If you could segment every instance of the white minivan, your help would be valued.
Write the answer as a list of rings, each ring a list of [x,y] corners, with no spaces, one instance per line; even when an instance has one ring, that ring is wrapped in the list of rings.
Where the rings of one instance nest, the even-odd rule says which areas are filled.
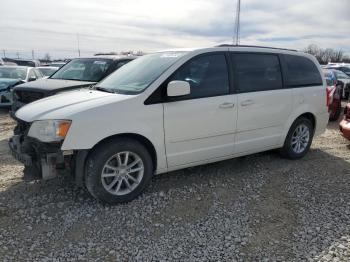
[[[301,158],[308,152],[314,136],[324,132],[329,118],[326,102],[326,85],[320,66],[314,57],[304,53],[291,50],[261,47],[221,45],[217,47],[201,49],[164,51],[143,56],[129,63],[91,88],[59,94],[29,104],[17,111],[16,116],[18,125],[9,143],[13,155],[25,165],[28,173],[39,172],[41,178],[47,179],[56,176],[56,169],[69,167],[78,185],[84,185],[93,196],[108,203],[120,203],[132,200],[144,190],[153,175],[272,149],[279,149],[283,156],[293,159]]]

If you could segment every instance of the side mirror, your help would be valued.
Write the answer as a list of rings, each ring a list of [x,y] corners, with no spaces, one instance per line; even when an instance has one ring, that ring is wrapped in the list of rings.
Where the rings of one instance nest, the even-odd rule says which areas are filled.
[[[188,82],[184,81],[172,81],[168,83],[167,88],[167,94],[169,97],[173,97],[184,96],[190,94],[190,85]]]
[[[30,77],[28,80],[29,82],[38,80],[35,78],[37,77]]]

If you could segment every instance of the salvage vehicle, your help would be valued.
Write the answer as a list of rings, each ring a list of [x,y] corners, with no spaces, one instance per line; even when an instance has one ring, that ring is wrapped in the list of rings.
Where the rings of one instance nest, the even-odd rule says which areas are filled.
[[[36,68],[21,66],[1,66],[0,69],[0,107],[10,107],[12,104],[12,91],[14,87],[22,83],[34,81],[43,77],[43,75]]]
[[[326,102],[326,83],[320,66],[313,56],[293,50],[258,47],[222,45],[218,47],[199,49],[171,50],[145,55],[127,64],[91,88],[62,93],[34,102],[18,110],[15,115],[20,127],[8,142],[14,157],[23,162],[26,168],[38,171],[40,178],[47,179],[57,176],[57,166],[70,168],[78,186],[84,185],[94,198],[113,204],[131,201],[143,192],[153,175],[278,148],[283,156],[292,159],[302,158],[308,152],[314,136],[324,132],[329,118]]]
[[[323,72],[326,80],[327,86],[326,90],[327,92],[327,103],[329,114],[329,119],[330,121],[334,121],[338,120],[341,113],[341,109],[342,87],[342,83],[338,83],[337,77],[334,71],[336,70],[323,69]]]
[[[62,67],[52,75],[49,77],[36,82],[23,84],[16,87],[13,92],[13,100],[11,116],[13,117],[16,110],[25,105],[32,102],[55,94],[60,92],[87,87],[95,84],[125,64],[134,59],[132,56],[100,56],[98,57],[80,58],[74,59]]]
[[[349,102],[346,107],[344,119],[341,121],[339,126],[341,133],[342,131],[343,136],[349,140],[350,140],[350,102]]]

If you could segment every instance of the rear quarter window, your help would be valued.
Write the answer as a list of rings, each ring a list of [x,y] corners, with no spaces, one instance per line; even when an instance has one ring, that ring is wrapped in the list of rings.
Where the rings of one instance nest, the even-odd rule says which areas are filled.
[[[311,86],[322,85],[322,78],[318,69],[314,62],[307,58],[302,56],[287,55],[283,55],[285,63],[286,71],[286,87],[296,87]]]

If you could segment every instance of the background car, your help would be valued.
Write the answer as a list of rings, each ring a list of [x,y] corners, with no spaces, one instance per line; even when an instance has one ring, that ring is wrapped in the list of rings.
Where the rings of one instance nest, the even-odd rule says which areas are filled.
[[[325,69],[333,69],[338,70],[343,72],[349,76],[350,76],[350,64],[340,63],[331,63],[333,64],[329,64],[325,66]]]
[[[348,99],[349,98],[350,86],[350,76],[349,76],[343,72],[339,70],[332,69],[333,73],[334,72],[338,82],[340,82],[339,84],[343,83],[342,84],[342,98]]]
[[[324,74],[327,84],[327,104],[329,111],[329,120],[332,121],[336,121],[339,117],[341,113],[341,102],[342,88],[339,84],[337,80],[336,74],[332,71],[334,70],[323,69]]]
[[[14,116],[14,112],[23,106],[39,99],[53,95],[59,92],[88,87],[95,84],[128,62],[136,58],[132,56],[96,56],[94,57],[74,59],[62,67],[47,79],[43,79],[34,83],[26,83],[18,86],[14,89],[13,102],[11,116]]]
[[[5,107],[11,106],[12,102],[12,96],[11,91],[16,85],[21,84],[27,82],[34,81],[43,77],[41,73],[37,68],[21,66],[1,66],[0,69],[0,106]]]
[[[59,68],[59,67],[48,66],[45,66],[41,67],[37,67],[38,70],[42,73],[44,77],[48,77],[55,73]]]

